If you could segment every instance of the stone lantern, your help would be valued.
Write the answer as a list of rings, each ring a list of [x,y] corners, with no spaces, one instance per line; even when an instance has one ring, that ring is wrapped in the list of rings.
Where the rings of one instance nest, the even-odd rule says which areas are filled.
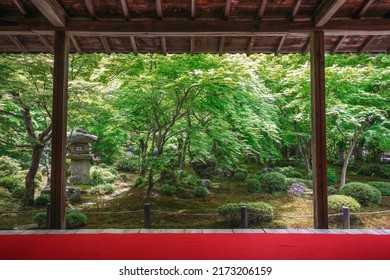
[[[84,130],[80,129],[76,129],[76,130],[67,134],[68,143],[70,144],[70,150],[67,156],[68,159],[71,159],[71,172],[70,183],[74,185],[89,184],[90,182],[89,176],[91,165],[91,161],[93,158],[93,154],[91,154],[90,144],[97,140],[97,136],[89,134]]]

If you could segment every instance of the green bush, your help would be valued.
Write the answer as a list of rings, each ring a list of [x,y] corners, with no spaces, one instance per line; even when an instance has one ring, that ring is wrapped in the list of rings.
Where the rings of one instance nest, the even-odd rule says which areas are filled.
[[[144,184],[145,180],[142,176],[141,176],[137,177],[137,178],[135,182],[135,186],[137,187],[140,186]]]
[[[114,174],[107,169],[96,166],[95,166],[91,168],[90,175],[90,181],[91,185],[95,186],[103,184],[112,183],[115,181],[116,177]]]
[[[292,166],[288,166],[286,167],[279,167],[275,168],[275,171],[284,175],[289,178],[302,178],[302,174],[297,170],[293,167]]]
[[[333,185],[337,183],[337,176],[335,170],[331,168],[328,168],[327,171],[327,184],[328,186]],[[311,170],[308,176],[311,180],[313,178],[313,174]]]
[[[138,159],[134,158],[132,158],[129,156],[122,156],[115,161],[114,166],[117,170],[122,171],[127,171],[132,172],[137,171],[141,168],[140,167]]]
[[[80,188],[69,188],[67,198],[71,203],[77,203],[81,201],[81,192]]]
[[[344,187],[340,189],[340,194],[344,195],[349,196],[355,199],[363,206],[367,206],[371,204],[379,205],[381,198],[381,194],[379,190],[374,187],[367,184],[362,183],[358,183],[352,182],[354,183],[349,183],[344,186]]]
[[[286,178],[286,188],[290,187],[291,185],[295,183],[300,183],[298,184],[304,185],[309,188],[311,189],[313,188],[313,184],[312,180],[297,178]]]
[[[43,229],[47,228],[46,227],[46,224],[47,214],[43,212],[39,212],[41,213],[37,213],[33,218],[33,219],[36,224],[37,222],[38,228]]]
[[[247,176],[244,172],[238,171],[239,172],[235,172],[234,175],[234,179],[240,181],[245,180]]]
[[[25,191],[25,186],[20,186],[12,190],[12,196],[19,199],[23,198]]]
[[[112,184],[100,184],[102,185],[93,186],[89,191],[90,194],[99,195],[113,194],[115,186]]]
[[[246,181],[246,187],[248,192],[251,193],[259,192],[261,191],[260,184],[259,180],[258,180],[255,178],[247,178]]]
[[[330,186],[327,188],[327,192],[328,196],[331,195],[337,195],[339,193],[338,189],[332,186]]]
[[[18,173],[21,169],[20,165],[17,160],[7,156],[1,156],[0,159],[0,178],[3,177],[13,175]]]
[[[259,224],[273,220],[273,208],[269,205],[265,203],[261,202],[241,202],[239,203],[230,203],[222,205],[217,209],[219,215],[223,216],[227,224],[231,226],[239,226],[241,219],[241,211],[240,213],[241,206],[246,206],[248,213],[248,225],[255,225]]]
[[[390,179],[390,167],[388,167],[378,164],[365,164],[359,169],[357,173],[361,175],[377,177],[385,178]]]
[[[194,195],[197,197],[206,197],[209,193],[208,189],[206,187],[198,186],[194,188]]]
[[[360,211],[360,204],[353,198],[348,196],[342,195],[330,195],[328,198],[328,212],[331,214],[341,213],[343,207],[349,207],[351,213],[352,212],[356,212]]]
[[[380,191],[382,196],[390,196],[390,182],[368,182],[368,184],[374,187]]]
[[[11,193],[6,189],[2,187],[0,187],[0,199],[5,199],[3,198],[10,199],[11,197]]]
[[[276,172],[272,172],[270,173],[266,173],[261,176],[263,182],[264,182],[267,189],[269,193],[273,194],[277,193],[281,193],[285,191],[286,189],[286,178],[283,174]]]
[[[36,174],[35,179],[39,181],[40,182],[42,182],[42,176],[43,176],[41,172],[38,171]]]
[[[66,228],[69,229],[75,229],[80,228],[86,226],[87,222],[87,218],[85,215],[85,214],[78,212],[71,212],[66,214]]]
[[[8,189],[11,193],[14,189],[23,187],[23,180],[18,176],[6,176],[0,178],[0,187],[1,187]]]
[[[42,194],[36,198],[34,202],[35,206],[46,206],[50,201],[50,195],[48,194]]]
[[[200,177],[195,175],[196,176],[190,176],[183,179],[183,183],[186,185],[191,186],[199,186],[201,185],[201,181]]]
[[[175,186],[168,184],[164,184],[161,189],[163,193],[164,193],[169,196],[172,196],[177,190]]]

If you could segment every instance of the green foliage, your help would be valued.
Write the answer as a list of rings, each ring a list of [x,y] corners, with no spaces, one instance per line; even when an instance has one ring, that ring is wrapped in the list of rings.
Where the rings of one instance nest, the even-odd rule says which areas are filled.
[[[169,196],[172,196],[177,190],[175,186],[168,184],[164,184],[161,188],[162,192]]]
[[[327,171],[327,184],[328,186],[333,185],[337,183],[337,175],[334,169],[330,168],[328,168]],[[308,176],[311,180],[313,176],[313,175],[312,171],[311,170]]]
[[[284,175],[289,178],[302,178],[302,174],[297,170],[293,167],[292,166],[288,166],[286,167],[279,167],[275,168],[275,171]]]
[[[71,212],[66,214],[66,228],[69,229],[77,229],[86,226],[87,222],[87,218],[84,213],[78,212]]]
[[[72,203],[77,203],[81,201],[81,190],[78,188],[70,188],[68,191],[67,199]]]
[[[344,195],[349,196],[355,199],[363,206],[367,206],[371,204],[379,205],[381,198],[381,194],[379,190],[374,187],[367,184],[362,183],[358,183],[352,182],[354,183],[349,183],[344,186],[344,187],[340,189],[340,194]]]
[[[234,174],[234,179],[240,181],[241,181],[245,180],[247,176],[244,172],[240,171],[236,171]]]
[[[328,196],[333,195],[337,195],[339,192],[337,188],[332,186],[328,186],[330,187],[327,187],[327,192]]]
[[[37,223],[38,227],[38,228],[43,229],[47,228],[46,227],[46,223],[47,215],[45,212],[39,212],[41,213],[37,213],[33,218],[34,222]]]
[[[374,187],[380,191],[382,196],[390,196],[390,182],[369,182],[366,184],[368,184]]]
[[[11,193],[6,189],[2,187],[0,187],[0,199],[10,199],[11,197]]]
[[[209,195],[209,190],[205,187],[200,186],[196,186],[193,191],[195,196],[198,197],[205,197]]]
[[[385,178],[390,179],[390,168],[379,164],[366,164],[360,168],[357,173],[361,175],[377,177]]]
[[[249,193],[256,193],[261,191],[260,184],[259,180],[255,178],[247,178],[245,182],[246,184],[246,188]]]
[[[125,156],[125,155],[117,159],[116,160],[114,164],[115,168],[120,171],[124,171],[133,172],[138,171],[140,167],[139,164],[139,162],[137,158],[133,158],[129,156]]]
[[[18,186],[18,187],[13,189],[12,192],[12,196],[19,199],[23,198],[25,190],[25,186]]]
[[[0,177],[0,187],[6,188],[7,189],[11,192],[15,189],[24,187],[23,186],[23,182],[20,177],[16,176],[7,176],[3,177]]]
[[[46,206],[50,201],[50,195],[48,194],[42,194],[36,198],[34,202],[35,206]]]
[[[98,195],[102,195],[111,194],[114,192],[115,185],[106,183],[104,184],[97,185],[92,187],[89,191],[90,194]]]
[[[188,186],[194,187],[195,186],[200,186],[201,182],[201,181],[200,177],[195,175],[196,176],[190,176],[183,179],[183,183]]]
[[[135,185],[136,187],[141,186],[144,184],[145,180],[143,177],[139,176],[139,178],[138,176],[135,182]]]
[[[348,207],[350,210],[350,212],[356,212],[360,211],[360,204],[353,198],[349,196],[341,195],[330,195],[328,198],[328,211],[330,214],[341,213],[343,207]]]
[[[103,184],[112,183],[116,180],[116,176],[111,172],[107,169],[96,166],[95,166],[91,168],[90,173],[90,181],[91,185],[95,186]]]
[[[43,176],[41,172],[38,171],[36,174],[35,179],[40,182],[42,182],[42,176]]]
[[[18,173],[21,169],[20,165],[17,160],[7,156],[1,156],[0,159],[0,179],[2,179],[2,177],[7,177]]]
[[[266,187],[269,193],[274,194],[281,193],[285,191],[286,189],[286,176],[280,173],[276,172],[272,172],[270,173],[266,173],[260,176],[262,180],[265,184],[265,188]]]
[[[217,208],[217,212],[224,217],[226,223],[230,226],[239,226],[241,219],[241,211],[240,213],[241,206],[246,206],[248,213],[248,225],[251,226],[257,225],[266,222],[273,221],[273,208],[269,205],[265,203],[261,202],[241,202],[239,203],[230,203],[222,205]]]

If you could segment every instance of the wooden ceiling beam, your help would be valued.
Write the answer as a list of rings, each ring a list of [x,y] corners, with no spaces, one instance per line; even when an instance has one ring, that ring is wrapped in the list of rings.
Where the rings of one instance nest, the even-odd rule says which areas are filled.
[[[226,0],[224,12],[224,18],[226,21],[229,17],[230,9],[232,1],[233,0]]]
[[[27,16],[27,12],[25,7],[23,3],[19,0],[13,0],[15,4],[21,13],[25,16]]]
[[[246,51],[246,55],[249,56],[251,55],[254,44],[256,39],[255,36],[251,36],[248,41],[248,43]]]
[[[358,54],[361,54],[367,51],[369,47],[375,39],[375,36],[368,36],[367,38],[359,48],[358,50]]]
[[[54,49],[53,48],[50,44],[46,37],[47,36],[42,35],[38,35],[41,41],[45,46],[46,48],[50,53],[54,53]]]
[[[156,11],[158,19],[162,20],[163,19],[162,6],[161,0],[157,0],[155,1],[156,5]]]
[[[163,35],[161,38],[161,45],[162,53],[164,56],[167,55],[166,39]]]
[[[93,2],[91,1],[93,0],[84,0],[84,2],[87,8],[88,12],[93,19],[97,19],[96,14]]]
[[[280,39],[280,40],[276,49],[275,50],[275,55],[278,55],[280,52],[284,42],[286,38],[286,36],[282,36]]]
[[[104,48],[106,53],[107,53],[109,56],[112,52],[107,39],[105,36],[99,36],[101,42]]]
[[[305,55],[310,51],[310,43],[311,39],[310,35],[307,39],[307,40],[304,45],[302,49],[302,54]]]
[[[356,15],[357,18],[361,18],[367,11],[373,3],[376,0],[366,0],[362,5]]]
[[[59,3],[55,0],[31,0],[31,1],[37,8],[45,17],[45,18],[49,20],[53,26],[58,27],[64,28],[66,25],[66,18],[67,16],[65,11]]]
[[[195,20],[196,16],[196,0],[191,0],[191,19],[194,20]]]
[[[128,7],[127,0],[121,0],[121,5],[124,16],[126,20],[129,20],[129,11]]]
[[[219,49],[218,51],[220,57],[224,52],[225,38],[226,37],[221,37],[219,43]]]
[[[190,51],[191,55],[194,55],[195,53],[195,37],[193,36],[191,36],[190,47]]]
[[[15,35],[8,35],[8,37],[12,42],[20,51],[20,52],[25,53],[29,52],[27,50]]]
[[[82,54],[83,54],[83,51],[81,47],[78,42],[76,37],[72,35],[69,35],[69,37],[71,41],[77,52],[77,53]]]
[[[337,40],[331,52],[331,54],[335,54],[338,50],[342,44],[343,42],[346,37],[347,36],[340,36]]]
[[[260,0],[256,18],[259,20],[261,20],[263,18],[265,11],[267,3],[267,0]]]
[[[346,1],[347,0],[322,0],[322,1],[315,11],[314,14],[314,22],[316,27],[320,27],[325,25],[333,16]]]
[[[136,40],[134,36],[130,36],[130,39],[132,48],[134,55],[138,55],[138,48],[136,42]]]
[[[295,18],[297,14],[299,9],[302,2],[302,0],[295,0],[294,4],[293,5],[292,11],[290,16],[290,20],[293,21],[294,21]]]

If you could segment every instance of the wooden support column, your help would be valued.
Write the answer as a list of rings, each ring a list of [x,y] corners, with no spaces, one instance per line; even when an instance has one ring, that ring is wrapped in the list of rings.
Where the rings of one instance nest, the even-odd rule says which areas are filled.
[[[65,197],[66,175],[66,150],[67,112],[67,100],[68,78],[69,39],[65,31],[55,31],[54,67],[53,96],[52,129],[52,148],[51,185],[51,225],[52,229],[65,229]]]
[[[311,36],[311,91],[312,113],[312,161],[313,179],[314,201],[314,226],[318,229],[328,229],[328,216],[327,193],[327,172],[326,149],[326,125],[325,102],[325,69],[324,56],[325,52],[324,47],[324,31],[315,31]]]

